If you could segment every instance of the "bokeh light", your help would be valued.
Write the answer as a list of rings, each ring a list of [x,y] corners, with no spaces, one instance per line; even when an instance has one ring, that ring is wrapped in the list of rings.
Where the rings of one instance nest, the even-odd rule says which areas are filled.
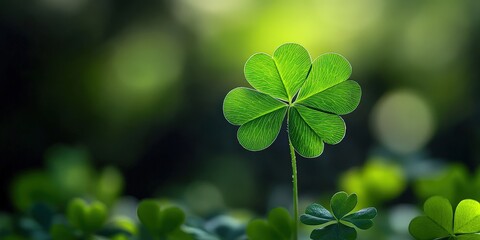
[[[406,154],[414,152],[422,148],[433,135],[435,126],[431,109],[426,101],[413,91],[405,90],[399,90],[387,94],[380,99],[372,111],[372,127],[375,134],[380,142],[392,151],[401,154]]]

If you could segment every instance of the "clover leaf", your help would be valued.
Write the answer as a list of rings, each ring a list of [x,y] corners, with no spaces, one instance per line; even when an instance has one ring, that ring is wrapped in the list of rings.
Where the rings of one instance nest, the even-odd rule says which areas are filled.
[[[259,219],[254,220],[249,223],[246,230],[248,239],[253,240],[291,240],[293,232],[293,221],[290,215],[286,209],[282,208],[275,208],[270,211],[267,220]]]
[[[435,196],[428,199],[424,204],[424,209],[425,215],[414,218],[410,223],[409,228],[409,232],[415,239],[422,240],[446,239],[480,240],[480,203],[471,199],[466,199],[461,201],[456,208],[455,213],[453,213],[452,206],[447,198]]]
[[[338,192],[331,197],[330,205],[332,213],[320,204],[314,203],[307,207],[305,214],[302,214],[300,218],[301,222],[307,225],[323,225],[323,227],[313,230],[310,236],[311,239],[318,240],[353,240],[357,238],[357,234],[355,227],[364,230],[371,228],[373,225],[372,219],[376,217],[377,211],[374,207],[367,208],[351,213],[357,204],[357,195],[353,194],[349,195],[344,192]]]
[[[185,220],[185,213],[180,208],[173,206],[168,206],[162,207],[159,201],[151,199],[148,199],[141,201],[137,209],[137,214],[140,221],[146,228],[153,237],[163,239],[163,238],[175,240],[178,239],[191,239],[188,237],[182,235],[187,235],[179,229]]]
[[[289,138],[294,148],[300,155],[310,158],[316,157],[322,154],[325,144],[337,144],[344,138],[346,129],[344,121],[340,116],[351,112],[358,106],[361,95],[360,85],[352,80],[347,80],[350,76],[352,71],[350,63],[342,56],[335,53],[327,53],[320,56],[312,62],[309,53],[300,44],[288,43],[277,48],[272,56],[264,53],[256,53],[248,59],[245,65],[244,72],[246,79],[254,89],[239,87],[229,92],[225,98],[223,106],[224,116],[231,124],[240,126],[237,135],[240,144],[245,148],[252,151],[262,150],[270,146],[278,135],[286,114]]]
[[[89,204],[85,200],[78,198],[71,200],[68,206],[67,211],[67,217],[71,225],[85,233],[92,233],[97,231],[101,229],[105,223],[107,219],[108,214],[106,206],[102,203],[98,201],[95,201]]]

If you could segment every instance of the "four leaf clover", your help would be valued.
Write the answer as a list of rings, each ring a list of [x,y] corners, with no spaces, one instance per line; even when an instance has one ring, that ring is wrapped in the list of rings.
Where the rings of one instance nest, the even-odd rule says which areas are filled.
[[[435,196],[428,199],[424,204],[425,215],[414,218],[410,223],[409,228],[410,233],[415,239],[422,240],[447,239],[470,240],[480,240],[480,211],[480,203],[471,199],[462,200],[457,206],[454,214],[449,200],[443,197]]]
[[[370,229],[373,225],[372,219],[376,217],[377,211],[374,207],[365,208],[353,213],[349,213],[357,206],[357,195],[353,194],[349,195],[344,192],[337,192],[331,199],[330,205],[332,212],[329,211],[321,205],[315,203],[308,206],[304,214],[300,217],[301,222],[307,225],[324,225],[324,227],[313,230],[310,237],[315,240],[355,240],[358,234],[353,226],[363,230]]]
[[[300,45],[292,43],[287,43],[276,49],[273,56],[263,53],[257,53],[250,57],[245,65],[244,72],[246,79],[254,89],[240,87],[234,89],[228,93],[224,101],[223,109],[225,117],[231,124],[240,126],[237,134],[240,144],[245,148],[252,151],[263,150],[272,144],[278,135],[286,114],[289,138],[295,149],[302,156],[312,158],[322,154],[324,147],[324,143],[333,144],[339,143],[345,135],[346,128],[343,120],[340,116],[351,112],[358,106],[361,96],[361,88],[354,80],[347,80],[350,76],[352,71],[350,63],[342,56],[335,53],[327,53],[320,56],[312,62],[309,53]]]

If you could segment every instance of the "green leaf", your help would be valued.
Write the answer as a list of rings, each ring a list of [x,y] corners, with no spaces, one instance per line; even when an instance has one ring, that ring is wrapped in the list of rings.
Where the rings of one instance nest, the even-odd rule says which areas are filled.
[[[331,208],[335,217],[339,220],[343,218],[343,217],[354,209],[357,203],[357,195],[355,194],[348,195],[346,192],[338,192],[332,197],[330,202]]]
[[[357,233],[355,229],[344,225],[342,224],[333,224],[321,229],[317,229],[313,230],[310,236],[311,239],[316,240],[355,240],[357,236]]]
[[[426,216],[420,216],[415,218],[410,222],[409,226],[409,230],[410,234],[418,240],[431,240],[444,237],[448,237],[449,233],[446,229],[439,225],[430,218]]]
[[[305,99],[295,101],[297,103],[323,111],[334,113],[340,115],[347,114],[355,110],[359,103],[361,98],[361,89],[357,82],[352,80],[348,80],[311,96]]]
[[[354,213],[352,213],[342,218],[342,220],[347,221],[353,224],[357,227],[364,230],[371,228],[373,226],[373,222],[371,219],[375,218],[377,214],[377,210],[373,207],[369,207],[369,208],[362,209]]]
[[[226,118],[231,124],[242,125],[239,129],[237,135],[240,144],[245,148],[252,151],[258,151],[266,148],[272,144],[278,135],[287,110],[287,105],[265,94],[246,88],[236,88],[227,94],[224,103],[224,113]]]
[[[238,131],[237,135],[239,142],[245,149],[253,151],[257,151],[262,150],[270,146],[274,141],[277,137],[280,131],[283,120],[285,116],[287,109],[286,105],[284,107],[278,110],[272,112],[261,117],[255,119],[241,126]]]
[[[288,106],[287,105],[273,98],[268,95],[251,89],[239,87],[234,89],[228,93],[224,101],[223,106],[224,116],[231,124],[236,125],[241,125],[285,107]]]
[[[336,144],[340,142],[344,138],[346,130],[345,124],[342,118],[336,115],[326,113],[314,110],[300,105],[293,106],[298,112],[307,125],[326,143],[331,144]]]
[[[107,219],[107,210],[106,206],[102,203],[97,201],[91,203],[90,207],[86,211],[86,218],[85,216],[86,222],[86,227],[87,231],[89,231],[93,232],[98,230],[102,228]]]
[[[311,72],[308,77],[304,84],[304,85],[298,94],[297,101],[301,101],[310,97],[316,94],[334,86],[346,80],[350,77],[352,70],[350,63],[342,56],[340,54],[332,53],[327,53],[320,56],[313,62]]]
[[[317,157],[322,154],[324,148],[324,144],[322,140],[305,121],[302,117],[298,111],[296,107],[291,107],[289,111],[288,125],[289,137],[295,149],[301,156],[309,158]]]
[[[290,216],[287,210],[283,208],[275,208],[270,211],[268,217],[268,221],[264,220],[254,220],[249,223],[247,227],[247,235],[250,240],[289,240],[292,238],[293,230],[293,221]]]
[[[291,101],[293,97],[304,83],[307,78],[308,73],[311,67],[311,59],[309,54],[307,50],[300,45],[293,43],[288,43],[283,45],[276,49],[274,53],[274,59],[277,66],[278,71],[283,81],[288,96],[288,100]]]
[[[166,208],[162,210],[160,220],[161,224],[160,228],[160,232],[164,233],[168,233],[172,232],[176,229],[177,229],[182,225],[185,220],[185,215],[183,211],[180,208],[171,206],[172,207],[166,207]]]
[[[291,101],[294,95],[304,83],[311,65],[311,60],[307,51],[301,46],[297,44],[289,43],[281,46],[275,50],[273,58],[265,53],[259,53],[254,55],[248,59],[245,65],[244,71],[246,79],[252,86],[260,91],[270,95],[273,97],[287,101]]]
[[[257,53],[250,57],[247,61],[245,65],[244,72],[246,79],[254,88],[275,98],[281,99],[288,102],[288,95],[285,88],[282,80],[277,69],[274,59],[270,55],[263,53]]]
[[[454,233],[471,233],[480,232],[480,203],[471,199],[467,199],[460,202],[457,207],[455,212],[454,227]]]
[[[453,234],[453,212],[452,207],[448,199],[439,196],[435,196],[428,199],[424,204],[424,211],[426,215],[430,218],[436,223],[446,230],[448,233]]]
[[[52,239],[55,240],[77,240],[77,238],[71,229],[70,230],[67,226],[60,224],[55,224],[53,225],[52,225],[49,232]]]
[[[319,225],[335,220],[334,216],[324,207],[322,205],[315,203],[313,203],[307,207],[307,208],[304,215],[303,213],[300,218],[301,222],[307,225]]]
[[[87,233],[91,233],[97,231],[102,228],[107,218],[107,208],[103,203],[96,201],[93,202],[89,205],[82,199],[77,198],[72,200],[69,204],[67,210],[67,217],[70,223],[75,227]]]
[[[140,221],[149,231],[154,232],[160,227],[161,221],[161,207],[159,202],[155,200],[143,200],[138,206],[137,210],[137,214]]]
[[[165,236],[178,229],[182,225],[185,220],[185,215],[183,211],[178,207],[170,206],[162,208],[159,202],[156,200],[147,199],[142,201],[139,205],[137,210],[137,214],[140,221],[147,229],[152,235],[157,237],[161,236]]]
[[[468,234],[464,235],[460,235],[455,238],[458,240],[480,240],[480,234]]]
[[[275,232],[273,232],[270,226],[266,220],[265,220],[255,219],[257,220],[252,220],[248,225],[246,229],[246,232],[249,240],[275,240]]]
[[[300,218],[302,223],[309,225],[328,225],[322,228],[316,229],[311,233],[311,239],[325,240],[346,239],[344,240],[355,239],[357,234],[355,228],[351,227],[350,223],[359,228],[364,230],[373,226],[373,222],[372,220],[377,215],[377,211],[374,207],[362,209],[356,212],[346,215],[354,209],[357,203],[357,195],[353,194],[349,195],[345,192],[338,192],[332,196],[330,203],[333,214],[321,205],[314,203],[307,207],[306,211]]]
[[[285,239],[290,239],[292,235],[292,220],[287,210],[283,208],[275,208],[270,211],[268,216],[268,220],[271,226]]]

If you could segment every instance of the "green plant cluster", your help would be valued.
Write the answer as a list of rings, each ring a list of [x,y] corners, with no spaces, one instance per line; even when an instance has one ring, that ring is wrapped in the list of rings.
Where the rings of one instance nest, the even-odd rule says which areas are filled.
[[[374,225],[372,220],[377,214],[377,210],[372,207],[367,208],[351,213],[355,208],[357,204],[357,195],[353,194],[349,195],[345,192],[339,192],[334,194],[330,202],[331,212],[321,205],[316,203],[314,203],[307,207],[306,211],[301,217],[301,222],[307,225],[320,225],[323,227],[313,230],[310,236],[313,240],[325,240],[329,239],[334,240],[353,240],[357,238],[357,233],[354,227],[364,230],[371,228]]]
[[[241,87],[233,89],[226,95],[223,106],[224,117],[232,124],[240,126],[237,132],[238,141],[246,150],[259,151],[268,147],[276,140],[286,115],[292,168],[294,224],[289,226],[285,218],[282,225],[293,227],[278,227],[277,212],[270,213],[268,222],[257,221],[250,229],[250,235],[255,239],[287,239],[291,236],[294,240],[298,239],[298,198],[296,153],[307,158],[319,157],[324,152],[324,143],[337,144],[344,138],[346,131],[345,121],[340,116],[354,111],[361,100],[361,89],[358,83],[348,79],[353,71],[350,63],[340,54],[326,53],[312,61],[308,51],[299,44],[287,43],[277,48],[271,56],[264,53],[253,54],[247,61],[244,70],[245,78],[254,89]],[[314,239],[339,239],[352,240],[357,238],[356,230],[343,223],[348,222],[362,229],[369,229],[373,224],[372,220],[376,215],[376,209],[370,208],[346,216],[357,204],[356,194],[349,196],[342,191],[332,198],[333,216],[320,205],[311,205],[301,219],[304,224],[315,225],[336,222],[323,228],[314,230],[310,237]]]
[[[417,196],[418,196],[423,200],[436,195],[440,195],[445,197],[452,202],[452,204],[456,205],[464,199],[468,198],[480,200],[480,196],[480,178],[480,168],[477,168],[474,174],[470,174],[465,165],[455,164],[434,175],[424,177],[415,181],[414,186],[414,190]]]
[[[68,204],[64,214],[55,211],[46,204],[34,204],[29,212],[18,220],[1,218],[0,223],[9,223],[0,225],[0,239],[15,240],[85,240],[102,239],[125,240],[240,240],[245,238],[245,227],[240,227],[228,224],[228,221],[218,222],[216,227],[205,228],[203,223],[187,222],[187,215],[184,210],[174,205],[153,199],[145,199],[138,204],[137,213],[138,220],[125,217],[111,217],[109,208],[100,201],[89,201],[79,198],[74,198]]]
[[[409,228],[410,234],[418,240],[433,240],[440,239],[451,240],[455,239],[462,240],[480,240],[480,203],[471,199],[466,199],[461,201],[456,208],[454,213],[451,204],[448,199],[439,196],[435,196],[428,199],[424,204],[424,209],[425,215],[414,218],[410,223]]]

